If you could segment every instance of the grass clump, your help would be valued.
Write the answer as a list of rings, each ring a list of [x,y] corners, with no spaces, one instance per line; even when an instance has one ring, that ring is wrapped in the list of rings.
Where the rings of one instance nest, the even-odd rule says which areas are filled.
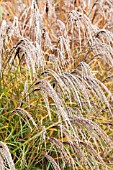
[[[16,169],[23,170],[27,169],[32,170],[76,170],[88,169],[95,170],[108,170],[113,169],[113,106],[113,83],[112,79],[113,75],[113,36],[112,21],[113,5],[112,1],[103,0],[103,1],[94,0],[88,1],[79,0],[75,1],[64,1],[52,0],[48,1],[42,0],[37,1],[21,0],[17,1],[16,0],[6,1],[1,3],[0,14],[1,23],[0,30],[0,169],[4,170],[6,169],[11,170]]]

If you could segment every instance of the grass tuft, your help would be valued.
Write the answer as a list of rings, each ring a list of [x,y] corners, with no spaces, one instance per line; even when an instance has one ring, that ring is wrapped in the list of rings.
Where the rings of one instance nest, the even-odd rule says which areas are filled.
[[[113,26],[113,22],[112,18],[113,10],[113,4],[112,0],[78,0],[74,1],[58,0],[20,0],[18,1],[14,0],[8,1],[0,1],[0,93],[0,170],[26,170],[24,169],[33,170],[84,170],[88,169],[95,170],[113,170]]]

